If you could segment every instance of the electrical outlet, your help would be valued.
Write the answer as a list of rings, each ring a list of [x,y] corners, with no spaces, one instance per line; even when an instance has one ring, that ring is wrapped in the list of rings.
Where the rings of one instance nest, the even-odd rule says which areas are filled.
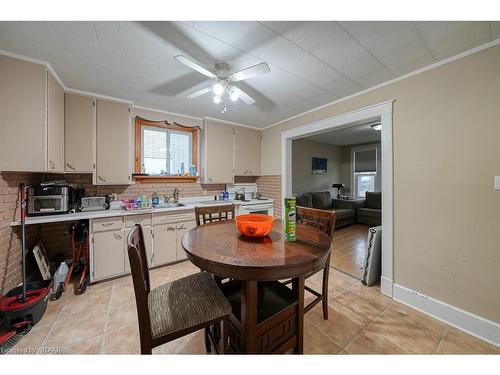
[[[494,190],[500,190],[500,176],[494,176]]]

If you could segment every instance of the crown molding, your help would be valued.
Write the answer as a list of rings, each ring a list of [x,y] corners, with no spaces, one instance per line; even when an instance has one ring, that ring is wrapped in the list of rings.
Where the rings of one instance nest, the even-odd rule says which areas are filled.
[[[351,99],[367,93],[392,84],[398,82],[444,65],[463,58],[481,51],[495,46],[500,44],[500,37],[490,42],[481,45],[453,56],[416,70],[411,72],[361,91],[342,98],[314,108],[282,120],[262,128],[263,131],[308,114],[328,107]]]
[[[205,115],[204,120],[208,120],[215,121],[229,125],[238,126],[252,129],[261,131],[264,129],[236,122],[219,119],[211,117],[206,116]]]

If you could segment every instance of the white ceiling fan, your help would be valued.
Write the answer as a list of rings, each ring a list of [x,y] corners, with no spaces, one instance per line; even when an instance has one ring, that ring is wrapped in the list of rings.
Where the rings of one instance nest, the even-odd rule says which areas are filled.
[[[182,55],[178,55],[173,58],[179,62],[200,73],[211,79],[211,82],[207,82],[206,87],[188,95],[186,97],[191,98],[195,98],[210,92],[214,93],[213,100],[215,104],[221,104],[221,110],[223,113],[227,111],[228,104],[228,100],[233,101],[240,99],[248,105],[255,103],[255,99],[233,84],[237,82],[256,76],[269,73],[271,68],[265,63],[261,63],[231,74],[227,63],[219,63],[215,65],[216,72],[215,74],[197,63]],[[184,91],[189,92],[192,88]]]

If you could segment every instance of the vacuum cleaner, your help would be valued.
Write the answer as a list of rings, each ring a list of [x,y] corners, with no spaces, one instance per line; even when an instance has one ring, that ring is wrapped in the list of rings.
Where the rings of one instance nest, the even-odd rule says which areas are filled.
[[[40,321],[46,311],[51,284],[51,280],[45,280],[26,283],[26,230],[25,226],[26,212],[26,193],[24,184],[20,184],[19,195],[19,199],[21,210],[22,254],[22,284],[11,290],[1,297],[0,304],[0,354],[6,353],[36,324]]]

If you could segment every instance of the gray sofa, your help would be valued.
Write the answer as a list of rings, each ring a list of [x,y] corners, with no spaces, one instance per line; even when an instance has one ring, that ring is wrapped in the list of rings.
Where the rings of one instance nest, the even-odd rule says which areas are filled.
[[[365,199],[360,200],[356,200],[356,222],[373,226],[377,226],[381,225],[382,212],[381,201],[381,192],[365,192]]]
[[[355,223],[356,207],[356,201],[335,199],[331,198],[330,192],[326,191],[324,192],[315,192],[296,195],[296,205],[299,206],[335,211],[336,215],[336,223],[335,228],[339,228],[350,225]]]

